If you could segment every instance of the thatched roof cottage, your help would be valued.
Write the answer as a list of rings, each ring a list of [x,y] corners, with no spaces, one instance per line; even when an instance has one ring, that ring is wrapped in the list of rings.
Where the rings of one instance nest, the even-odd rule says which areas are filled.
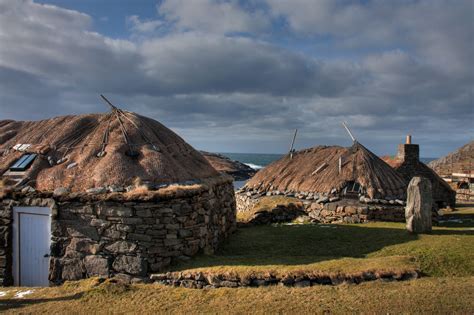
[[[372,220],[402,221],[404,217],[403,206],[406,193],[406,183],[403,177],[377,156],[361,144],[355,141],[351,147],[329,146],[321,146],[290,153],[261,170],[253,177],[247,183],[237,195],[237,203],[238,211],[249,211],[261,196],[282,195],[299,198],[304,201],[305,210],[314,221],[327,223],[352,222],[364,222]]]
[[[257,173],[246,185],[246,189],[256,190],[260,192],[278,191],[283,192],[308,192],[318,195],[334,195],[351,197],[365,195],[371,198],[384,198],[388,197],[401,198],[405,195],[406,184],[402,177],[383,161],[360,143],[356,142],[351,147],[329,146],[320,146],[295,152],[291,155],[287,155],[279,160],[272,163]]]
[[[149,273],[159,271],[175,260],[192,256],[201,250],[212,251],[235,227],[235,200],[231,177],[217,173],[204,157],[176,134],[155,120],[113,107],[109,113],[57,117],[40,121],[0,121],[0,236],[1,242],[0,283],[4,285],[40,286],[92,276],[117,276],[129,281],[144,280]]]
[[[432,191],[433,199],[439,208],[452,207],[450,208],[455,208],[456,193],[435,171],[419,160],[419,144],[411,144],[411,136],[408,134],[406,144],[398,144],[398,150],[397,154],[394,158],[388,157],[383,157],[384,160],[403,176],[407,183],[415,176],[421,176],[430,180],[432,187]]]

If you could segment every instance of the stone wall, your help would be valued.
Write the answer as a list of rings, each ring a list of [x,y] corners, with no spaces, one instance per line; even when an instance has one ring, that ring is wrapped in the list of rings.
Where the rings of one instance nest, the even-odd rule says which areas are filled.
[[[155,200],[122,200],[71,198],[48,198],[30,197],[7,199],[2,200],[0,204],[0,212],[3,225],[0,229],[1,244],[0,269],[2,273],[1,284],[12,285],[11,246],[11,213],[14,206],[42,205],[53,208],[50,271],[50,282],[59,283],[65,280],[75,280],[91,276],[116,276],[128,281],[138,281],[147,279],[150,273],[158,272],[176,260],[185,260],[201,251],[212,252],[236,227],[234,190],[231,181],[224,181],[194,192],[171,198],[161,197]]]
[[[303,205],[303,209],[309,217],[308,220],[313,222],[328,223],[362,223],[372,221],[404,222],[405,218],[404,213],[404,201],[396,199],[387,200],[383,199],[372,199],[361,197],[360,200],[354,199],[340,199],[339,197],[326,195],[315,195],[301,192],[290,196],[300,200]],[[238,192],[236,195],[237,207],[238,211],[250,211],[262,196],[262,194],[247,192]],[[294,209],[289,209],[286,212],[290,218],[295,213]],[[268,196],[277,195],[282,195],[280,192],[267,194]],[[261,213],[256,213],[255,217],[262,216],[268,218]]]
[[[469,201],[474,201],[474,190],[466,189],[456,189],[456,200],[458,200],[462,202]]]
[[[258,198],[254,196],[250,193],[236,193],[235,195],[237,212],[244,212],[248,211],[253,208],[258,201]]]
[[[335,202],[320,204],[322,203],[312,203],[306,207],[306,211],[311,219],[314,221],[322,223],[363,223],[371,221],[405,222],[404,207],[399,204],[366,204],[352,200],[340,200]]]

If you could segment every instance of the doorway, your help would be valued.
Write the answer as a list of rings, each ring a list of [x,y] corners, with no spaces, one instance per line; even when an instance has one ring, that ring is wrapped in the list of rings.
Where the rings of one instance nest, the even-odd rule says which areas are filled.
[[[49,272],[49,261],[51,238],[51,209],[47,207],[14,207],[13,212],[13,277],[15,286],[49,286],[49,282],[48,278]]]

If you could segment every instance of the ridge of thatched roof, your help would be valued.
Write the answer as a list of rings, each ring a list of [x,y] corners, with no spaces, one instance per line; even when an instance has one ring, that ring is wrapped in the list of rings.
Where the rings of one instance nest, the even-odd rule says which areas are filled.
[[[0,121],[0,176],[5,175],[11,165],[25,153],[12,148],[18,144],[32,144],[25,152],[33,152],[39,155],[24,175],[29,179],[29,184],[38,190],[51,191],[59,187],[68,188],[72,191],[83,191],[93,187],[118,186],[126,186],[138,181],[156,184],[167,184],[208,178],[219,175],[202,155],[171,130],[154,120],[134,113],[120,110],[122,116],[119,122],[113,111],[109,113],[61,116],[39,121],[18,121],[6,120]],[[62,164],[55,164],[63,160]]]
[[[272,163],[257,173],[246,185],[246,189],[256,189],[260,191],[269,191],[273,190],[286,191],[301,191],[319,193],[330,193],[333,189],[340,190],[350,181],[355,181],[361,184],[369,195],[373,197],[400,196],[405,195],[406,182],[399,174],[377,156],[358,142],[354,142],[353,146],[348,148],[337,146],[319,146],[295,152],[291,159],[289,154]],[[339,161],[342,157],[342,167],[339,173]]]

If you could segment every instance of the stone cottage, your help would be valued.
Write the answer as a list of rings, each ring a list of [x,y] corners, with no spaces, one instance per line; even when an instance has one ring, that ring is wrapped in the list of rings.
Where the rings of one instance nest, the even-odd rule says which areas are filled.
[[[157,121],[112,106],[110,113],[57,117],[40,121],[0,121],[0,285],[43,286],[94,276],[116,276],[128,281],[146,280],[149,274],[163,269],[175,260],[186,259],[201,251],[212,252],[236,227],[234,191],[231,178],[214,170],[204,157],[177,135]]]
[[[432,187],[433,200],[439,208],[449,207],[453,208],[455,207],[456,193],[435,171],[421,161],[419,157],[419,144],[411,144],[412,140],[410,135],[408,135],[405,144],[399,144],[397,154],[394,158],[388,157],[383,157],[384,160],[403,176],[407,183],[415,176],[419,176],[424,177],[430,180]]]
[[[399,221],[404,221],[404,212],[403,208],[407,185],[403,177],[382,160],[360,143],[355,140],[351,147],[329,146],[319,146],[291,153],[272,163],[258,172],[247,183],[237,194],[238,211],[246,211],[252,207],[261,196],[283,195],[297,198],[303,201],[305,209],[314,220],[325,223],[336,222],[363,222],[376,219],[380,220]]]

